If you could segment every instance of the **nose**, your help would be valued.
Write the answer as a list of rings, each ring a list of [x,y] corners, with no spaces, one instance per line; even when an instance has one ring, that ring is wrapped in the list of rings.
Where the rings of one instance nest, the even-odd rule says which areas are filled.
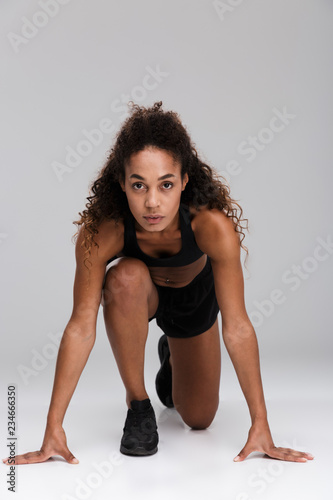
[[[146,196],[145,205],[147,207],[153,208],[154,207],[158,207],[160,203],[159,200],[156,190],[154,190],[150,189]]]

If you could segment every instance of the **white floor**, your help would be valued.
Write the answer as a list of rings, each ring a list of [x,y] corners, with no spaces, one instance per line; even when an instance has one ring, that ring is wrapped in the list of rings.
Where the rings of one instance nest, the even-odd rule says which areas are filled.
[[[220,400],[219,410],[210,428],[202,431],[194,431],[185,425],[176,410],[165,408],[159,401],[155,391],[154,380],[159,364],[156,348],[160,332],[148,336],[145,371],[146,387],[156,413],[160,440],[158,453],[150,457],[128,457],[119,453],[119,446],[126,414],[125,392],[105,335],[100,335],[79,382],[66,414],[64,424],[69,448],[80,461],[78,465],[67,464],[61,457],[53,457],[47,463],[16,466],[16,495],[7,491],[6,476],[9,467],[0,462],[0,499],[28,500],[120,499],[231,500],[332,500],[333,438],[332,364],[329,359],[304,359],[304,355],[297,361],[274,352],[270,357],[261,356],[261,367],[270,426],[276,446],[285,446],[312,453],[316,459],[303,463],[291,463],[265,458],[259,453],[254,453],[241,463],[234,463],[233,459],[245,444],[250,424],[248,409],[229,358],[223,346]],[[43,438],[54,373],[55,357],[26,385],[12,370],[6,382],[17,382],[18,388],[17,424],[18,428],[17,454],[39,449]],[[0,436],[1,458],[7,456],[5,431],[6,427],[6,409],[3,404],[0,419]],[[4,400],[5,387],[1,388]]]
[[[209,429],[202,431],[193,431],[184,424],[175,410],[163,408],[155,395],[151,397],[157,416],[160,440],[158,453],[150,457],[127,457],[119,453],[119,443],[126,410],[120,403],[98,405],[96,394],[90,399],[94,404],[73,403],[65,424],[69,447],[80,460],[79,465],[68,465],[60,456],[41,464],[16,466],[17,499],[69,500],[89,498],[96,499],[118,498],[125,499],[195,499],[208,498],[214,500],[289,499],[333,499],[333,489],[331,481],[332,465],[332,404],[325,400],[267,401],[270,417],[270,424],[276,445],[291,447],[313,453],[315,459],[306,463],[290,463],[266,459],[259,453],[252,454],[243,463],[234,463],[232,459],[245,443],[249,421],[246,406],[243,401],[222,401],[217,416]],[[45,414],[45,408],[25,405],[25,417],[19,432],[20,452],[32,451],[41,440],[43,433],[38,416]],[[6,489],[5,478],[8,468],[1,463],[1,498],[14,498]]]

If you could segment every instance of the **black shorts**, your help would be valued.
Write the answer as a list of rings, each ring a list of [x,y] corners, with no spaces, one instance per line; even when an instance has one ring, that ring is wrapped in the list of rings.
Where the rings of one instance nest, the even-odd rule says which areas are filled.
[[[156,322],[166,335],[170,337],[186,338],[198,335],[206,331],[214,324],[219,311],[219,307],[216,296],[212,268],[209,256],[207,256],[207,261],[205,266],[201,272],[187,285],[183,287],[175,288],[155,284],[159,297],[159,304],[156,313],[149,320],[156,318]]]

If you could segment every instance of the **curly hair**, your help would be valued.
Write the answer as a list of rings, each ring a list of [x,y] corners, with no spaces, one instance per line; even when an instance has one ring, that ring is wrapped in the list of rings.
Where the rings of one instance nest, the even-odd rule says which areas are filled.
[[[84,236],[81,246],[85,245],[85,256],[84,263],[90,257],[92,244],[98,246],[94,239],[94,234],[98,234],[98,227],[103,220],[112,218],[117,226],[119,219],[123,220],[130,211],[125,192],[121,188],[119,181],[125,182],[125,170],[124,166],[132,154],[142,150],[149,146],[165,150],[171,154],[173,158],[181,164],[181,180],[187,172],[189,180],[182,192],[180,202],[188,206],[190,202],[198,210],[205,205],[209,209],[215,208],[223,212],[232,219],[235,231],[240,234],[240,245],[246,252],[246,260],[248,256],[248,249],[242,243],[245,236],[241,222],[247,221],[245,228],[248,230],[248,219],[242,219],[243,211],[239,204],[230,197],[230,188],[223,177],[201,160],[187,131],[176,112],[162,110],[162,101],[155,102],[151,107],[140,106],[129,100],[128,105],[131,109],[130,115],[125,121],[115,137],[115,144],[108,153],[107,161],[98,173],[98,177],[90,187],[91,196],[87,196],[86,210],[78,213],[82,218],[72,223],[78,226],[84,224]],[[72,237],[75,241],[79,230]],[[237,216],[237,207],[240,212]]]

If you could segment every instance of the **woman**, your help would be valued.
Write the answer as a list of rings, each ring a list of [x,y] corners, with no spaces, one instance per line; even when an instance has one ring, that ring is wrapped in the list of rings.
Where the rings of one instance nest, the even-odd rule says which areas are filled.
[[[162,365],[155,380],[157,394],[165,406],[174,407],[185,423],[193,429],[205,429],[211,424],[218,409],[221,359],[217,314],[221,311],[223,338],[248,405],[252,423],[246,444],[234,460],[243,461],[252,451],[260,451],[275,459],[303,462],[313,458],[310,454],[289,449],[275,447],[270,433],[260,373],[256,334],[246,312],[240,252],[244,235],[241,224],[242,209],[229,196],[229,188],[221,182],[214,170],[200,160],[188,134],[176,113],[162,110],[162,101],[149,108],[133,105],[133,110],[118,133],[106,163],[92,187],[93,194],[76,224],[81,227],[77,233],[73,312],[64,332],[58,355],[54,384],[43,444],[40,450],[16,456],[16,464],[42,462],[54,455],[61,455],[70,463],[79,463],[68,448],[62,423],[68,405],[95,341],[97,313],[102,302],[106,329],[126,392],[127,414],[120,446],[121,452],[128,455],[151,455],[157,452],[159,439],[155,416],[144,382],[144,359],[149,323],[154,317],[163,334],[157,348]],[[239,218],[235,206],[240,208]]]

